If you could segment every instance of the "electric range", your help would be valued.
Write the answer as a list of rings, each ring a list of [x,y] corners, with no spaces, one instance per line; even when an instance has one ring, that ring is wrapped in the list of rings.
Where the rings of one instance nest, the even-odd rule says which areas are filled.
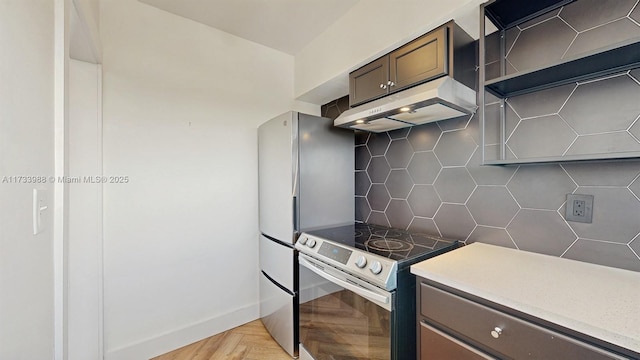
[[[295,246],[299,253],[300,311],[300,338],[303,351],[302,359],[342,358],[393,359],[416,359],[416,299],[415,278],[409,271],[410,265],[452,250],[460,246],[458,241],[420,233],[416,233],[364,223],[355,223],[342,226],[318,229],[301,233]],[[341,324],[348,318],[352,319],[348,328],[343,328]],[[337,307],[332,318],[331,307]],[[358,339],[353,338],[354,333],[360,334]],[[357,329],[352,328],[358,323],[362,325]],[[365,343],[369,346],[354,345]]]

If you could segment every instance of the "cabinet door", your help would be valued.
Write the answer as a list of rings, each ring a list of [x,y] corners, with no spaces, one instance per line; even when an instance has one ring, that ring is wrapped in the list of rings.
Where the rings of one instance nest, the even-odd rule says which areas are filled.
[[[389,58],[389,78],[392,83],[390,87],[391,92],[403,89],[412,85],[445,75],[449,73],[448,64],[447,27],[443,27],[421,37],[390,53]]]
[[[350,92],[349,96],[350,102],[350,106],[354,106],[373,99],[386,95],[388,92],[388,58],[386,56],[364,66],[361,68],[351,73],[349,81],[350,85]]]
[[[468,360],[490,360],[494,358],[446,334],[423,322],[420,322],[420,360],[438,360],[445,359]]]

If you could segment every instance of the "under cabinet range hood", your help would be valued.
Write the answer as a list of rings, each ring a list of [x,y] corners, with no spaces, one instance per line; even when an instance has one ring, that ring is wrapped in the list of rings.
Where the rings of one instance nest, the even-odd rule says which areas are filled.
[[[387,96],[371,102],[355,107],[344,112],[334,120],[334,125],[347,128],[372,132],[381,132],[453,118],[474,113],[477,109],[476,100],[476,92],[468,87],[448,76],[445,76],[428,82]]]

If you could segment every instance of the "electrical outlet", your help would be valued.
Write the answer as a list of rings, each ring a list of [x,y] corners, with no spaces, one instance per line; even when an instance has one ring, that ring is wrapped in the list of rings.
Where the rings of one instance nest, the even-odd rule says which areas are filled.
[[[592,223],[593,205],[593,195],[571,194],[567,194],[565,217],[566,221],[570,221],[588,223]]]
[[[583,200],[574,200],[573,203],[573,215],[577,217],[584,217],[585,213],[585,201]]]

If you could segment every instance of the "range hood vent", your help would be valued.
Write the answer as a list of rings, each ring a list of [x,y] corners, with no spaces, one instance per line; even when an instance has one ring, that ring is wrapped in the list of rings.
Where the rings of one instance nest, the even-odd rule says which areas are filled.
[[[353,108],[344,112],[333,121],[335,126],[378,133],[457,117],[474,113],[477,108],[475,91],[460,83],[449,76],[445,76]]]

